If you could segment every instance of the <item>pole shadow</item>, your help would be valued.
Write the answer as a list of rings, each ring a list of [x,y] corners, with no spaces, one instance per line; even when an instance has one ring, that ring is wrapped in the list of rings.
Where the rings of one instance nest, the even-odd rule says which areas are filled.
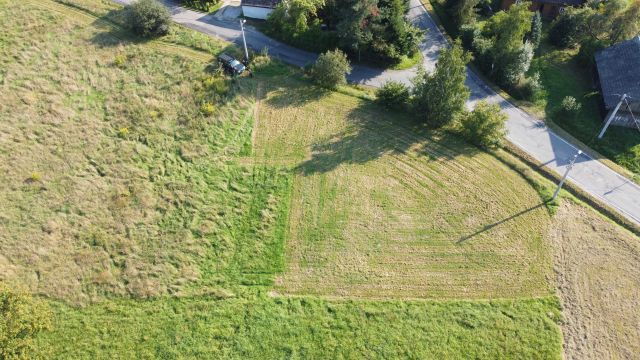
[[[463,237],[456,241],[456,244],[459,245],[465,242],[474,237],[490,230],[498,226],[516,218],[526,214],[532,211],[545,205],[542,201],[541,203],[521,211],[508,217],[488,225],[486,225],[481,229],[469,235]]]

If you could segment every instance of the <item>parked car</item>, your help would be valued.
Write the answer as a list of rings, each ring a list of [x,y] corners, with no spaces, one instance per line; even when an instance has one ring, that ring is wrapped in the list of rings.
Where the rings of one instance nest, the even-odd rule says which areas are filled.
[[[218,60],[224,70],[232,75],[239,75],[243,73],[246,69],[245,65],[244,65],[239,61],[229,54],[224,53],[218,56]]]

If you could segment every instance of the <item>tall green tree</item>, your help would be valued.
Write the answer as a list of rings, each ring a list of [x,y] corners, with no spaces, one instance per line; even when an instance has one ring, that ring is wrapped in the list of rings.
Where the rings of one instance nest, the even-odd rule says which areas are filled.
[[[471,93],[465,84],[466,78],[466,65],[471,59],[471,55],[464,51],[459,41],[455,41],[451,48],[442,50],[435,71],[431,73],[421,72],[414,80],[414,108],[421,118],[431,127],[441,127],[451,122],[455,116],[464,110],[465,104]]]
[[[529,9],[531,3],[525,2],[512,5],[508,11],[502,11],[493,16],[487,23],[484,29],[483,35],[489,37],[491,46],[489,53],[492,63],[491,69],[489,69],[490,75],[502,85],[513,86],[524,74],[529,69],[533,54],[533,47],[525,42],[525,36],[530,32],[532,13]]]
[[[445,3],[445,7],[447,12],[451,17],[457,29],[459,29],[462,25],[474,23],[476,19],[477,13],[476,7],[480,4],[480,0],[447,0]]]
[[[531,22],[531,26],[530,31],[528,37],[532,46],[534,50],[537,50],[540,44],[542,36],[542,21],[540,13],[536,11],[533,16]]]

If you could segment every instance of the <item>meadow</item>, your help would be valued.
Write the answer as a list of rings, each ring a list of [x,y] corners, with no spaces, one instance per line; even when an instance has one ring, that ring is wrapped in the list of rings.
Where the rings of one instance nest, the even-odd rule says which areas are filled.
[[[53,308],[55,328],[37,337],[38,350],[44,358],[453,358],[561,358],[560,303],[555,295],[549,232],[554,220],[531,184],[497,157],[479,150],[445,132],[430,132],[403,115],[384,111],[363,97],[348,95],[359,91],[326,92],[313,86],[297,71],[264,59],[254,78],[227,79],[207,66],[216,53],[229,50],[229,45],[176,26],[167,37],[150,41],[137,40],[118,25],[118,8],[107,1],[67,0],[61,2],[0,0],[0,20],[4,31],[0,38],[0,125],[0,281],[27,288]]]

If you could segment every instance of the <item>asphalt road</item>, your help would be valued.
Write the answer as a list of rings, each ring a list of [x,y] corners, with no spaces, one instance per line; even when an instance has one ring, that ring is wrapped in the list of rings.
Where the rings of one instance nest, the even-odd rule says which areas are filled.
[[[570,160],[579,151],[576,147],[551,130],[541,121],[525,113],[497,94],[470,70],[468,70],[467,84],[472,94],[468,106],[471,108],[475,102],[483,99],[493,103],[498,103],[507,115],[508,140],[546,166],[559,174],[563,174]],[[590,156],[583,154],[578,157],[574,168],[569,175],[569,180],[590,194],[617,210],[627,218],[640,224],[640,187],[631,181]],[[173,0],[162,0],[172,12],[173,21],[193,29],[242,46],[242,39],[238,22],[218,19],[213,15],[200,13],[180,7]],[[424,67],[429,70],[434,68],[440,50],[449,44],[427,11],[419,0],[410,0],[411,7],[408,17],[414,24],[427,31],[424,41],[419,45],[424,57]],[[268,49],[270,55],[292,65],[303,66],[315,61],[317,54],[297,49],[274,40],[248,26],[245,32],[248,46],[255,50]],[[379,87],[386,81],[393,80],[409,83],[416,73],[415,69],[398,71],[378,69],[355,64],[348,78],[350,82]],[[114,0],[122,4],[130,3],[134,0]]]

